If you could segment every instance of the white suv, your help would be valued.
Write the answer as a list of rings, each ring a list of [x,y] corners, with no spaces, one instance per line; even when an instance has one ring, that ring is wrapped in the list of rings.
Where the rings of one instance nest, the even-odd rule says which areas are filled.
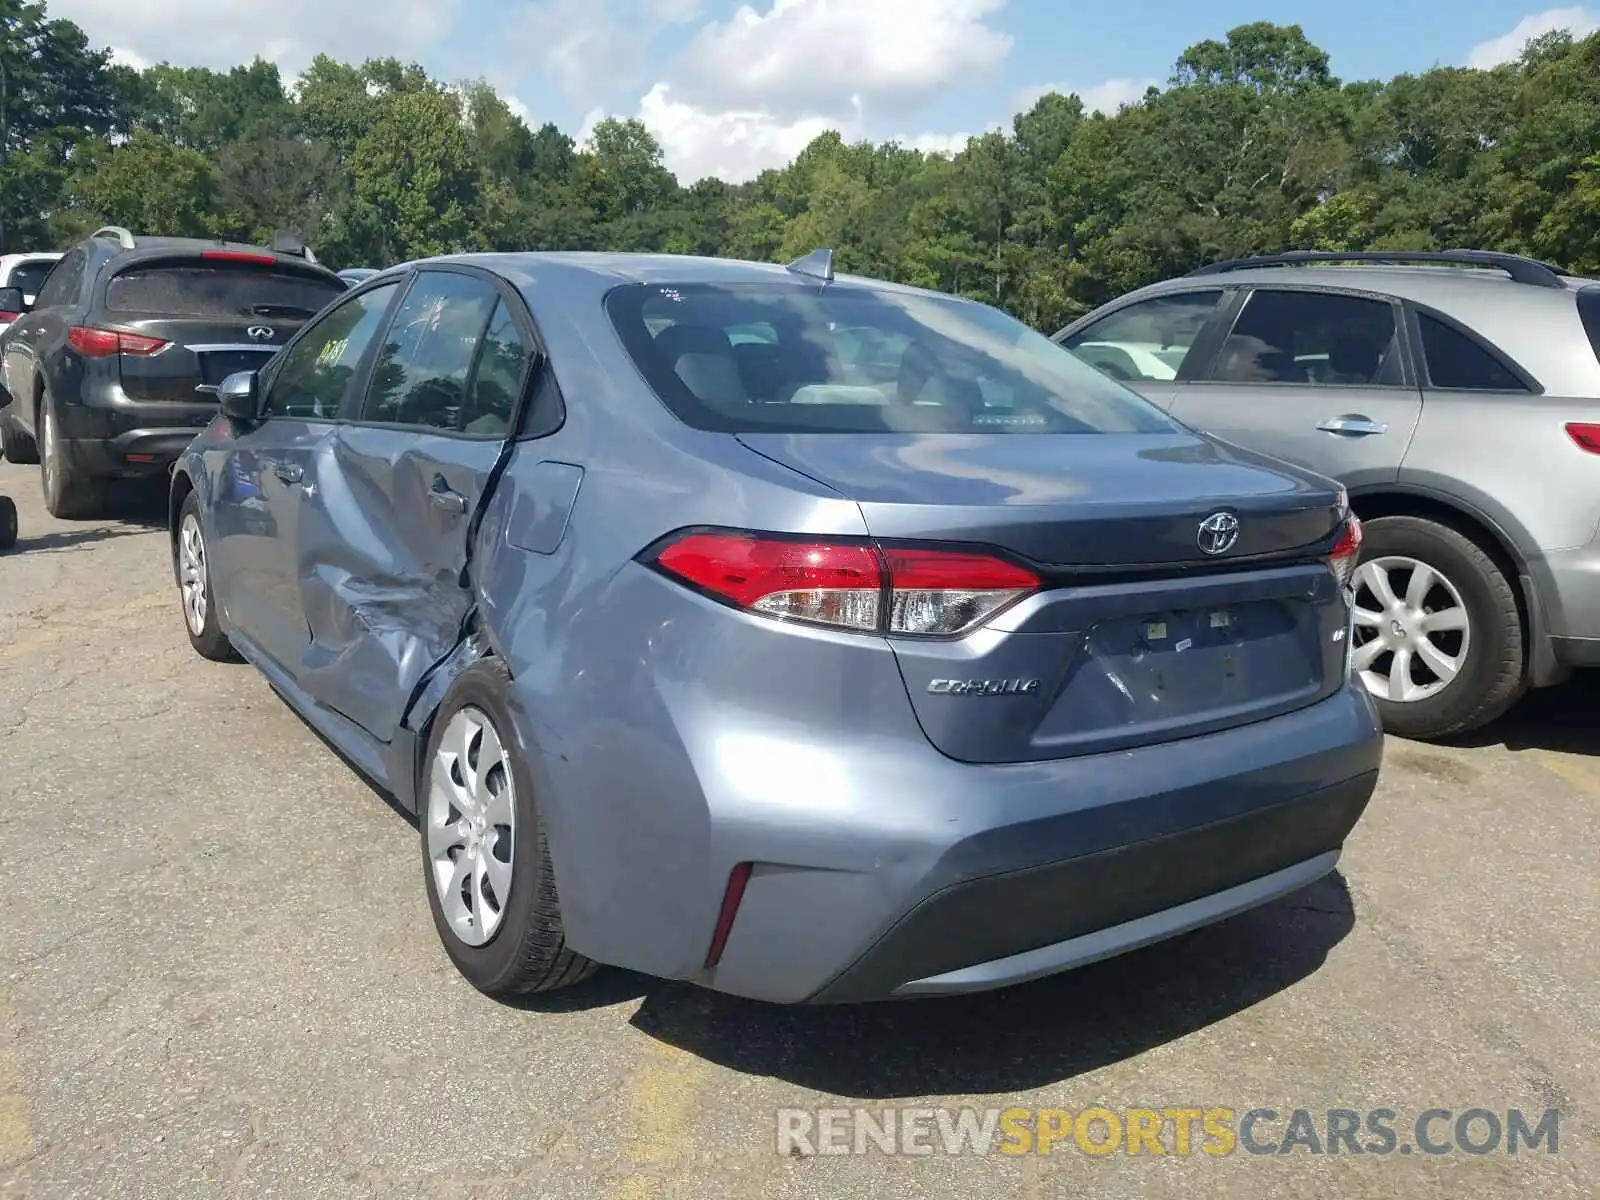
[[[0,288],[13,287],[20,289],[27,304],[32,305],[45,279],[63,254],[56,252],[0,255]],[[0,332],[4,332],[19,314],[12,312],[0,311]]]

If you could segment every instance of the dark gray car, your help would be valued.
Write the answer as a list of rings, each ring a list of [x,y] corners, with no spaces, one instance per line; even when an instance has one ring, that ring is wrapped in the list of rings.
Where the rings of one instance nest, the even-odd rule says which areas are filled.
[[[1329,871],[1373,790],[1382,744],[1371,699],[1348,677],[1349,585],[1361,534],[1334,482],[1194,433],[999,311],[906,287],[833,276],[828,255],[784,267],[666,256],[528,254],[427,260],[363,283],[306,327],[266,372],[227,383],[220,415],[181,459],[170,494],[174,570],[190,641],[210,659],[242,654],[340,751],[420,818],[423,877],[447,952],[472,983],[494,995],[561,986],[605,962],[771,1001],[837,1001],[971,991],[1040,976],[1166,937],[1294,890]]]
[[[71,519],[102,515],[111,479],[163,478],[191,439],[215,415],[217,387],[228,374],[266,363],[304,322],[345,290],[342,282],[295,239],[264,248],[185,238],[136,237],[126,229],[106,226],[70,249],[46,277],[33,303],[0,337],[0,445],[12,463],[39,463],[42,489],[51,515]],[[0,288],[0,307],[24,298]]]
[[[1367,531],[1357,597],[1355,668],[1377,698],[1387,729],[1410,736],[1436,737],[1480,727],[1504,711],[1528,687],[1559,683],[1574,669],[1600,663],[1600,284],[1515,256],[1461,251],[1432,254],[1292,254],[1224,263],[1129,294],[1091,313],[1055,336],[1063,345],[1195,427],[1344,481]]]

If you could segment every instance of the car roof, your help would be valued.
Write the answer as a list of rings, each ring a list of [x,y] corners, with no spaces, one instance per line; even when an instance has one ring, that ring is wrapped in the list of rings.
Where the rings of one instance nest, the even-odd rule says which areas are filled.
[[[1429,304],[1459,295],[1464,288],[1496,293],[1500,298],[1538,296],[1562,297],[1599,280],[1567,275],[1558,289],[1516,282],[1501,271],[1486,267],[1450,266],[1394,266],[1333,265],[1327,266],[1277,266],[1245,267],[1221,273],[1185,275],[1140,288],[1140,295],[1234,286],[1267,286],[1326,287],[1382,292]]]
[[[58,261],[64,256],[62,252],[52,251],[13,253],[0,256],[0,269],[8,269],[16,265],[29,262],[48,261]]]
[[[508,253],[478,253],[444,256],[407,263],[403,267],[453,263],[483,267],[520,284],[536,286],[540,281],[579,275],[594,283],[694,284],[785,283],[815,287],[819,280],[779,264],[687,255],[614,252],[565,251],[512,252]],[[835,275],[829,286],[869,287],[874,290],[957,299],[944,294],[866,277],[841,274]]]

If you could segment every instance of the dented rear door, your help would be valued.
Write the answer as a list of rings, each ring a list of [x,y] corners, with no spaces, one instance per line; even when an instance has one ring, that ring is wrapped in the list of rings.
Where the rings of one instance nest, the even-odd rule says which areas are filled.
[[[395,315],[359,406],[313,457],[314,493],[299,522],[298,541],[302,603],[312,638],[298,680],[314,698],[386,742],[392,738],[420,681],[459,641],[472,603],[467,560],[473,521],[501,455],[525,364],[525,341],[491,280],[474,273],[426,269],[416,276]]]

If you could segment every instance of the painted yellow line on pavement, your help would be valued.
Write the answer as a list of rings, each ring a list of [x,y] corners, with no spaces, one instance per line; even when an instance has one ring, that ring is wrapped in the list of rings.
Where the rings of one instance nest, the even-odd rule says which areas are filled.
[[[660,1042],[652,1042],[646,1062],[632,1080],[630,1100],[631,1138],[623,1150],[630,1171],[607,1192],[609,1200],[661,1200],[668,1185],[684,1165],[692,1145],[692,1123],[699,1105],[699,1085],[708,1068],[703,1060],[679,1048]]]
[[[1534,750],[1529,752],[1540,766],[1580,790],[1592,796],[1600,797],[1600,766],[1587,756],[1544,750]]]

